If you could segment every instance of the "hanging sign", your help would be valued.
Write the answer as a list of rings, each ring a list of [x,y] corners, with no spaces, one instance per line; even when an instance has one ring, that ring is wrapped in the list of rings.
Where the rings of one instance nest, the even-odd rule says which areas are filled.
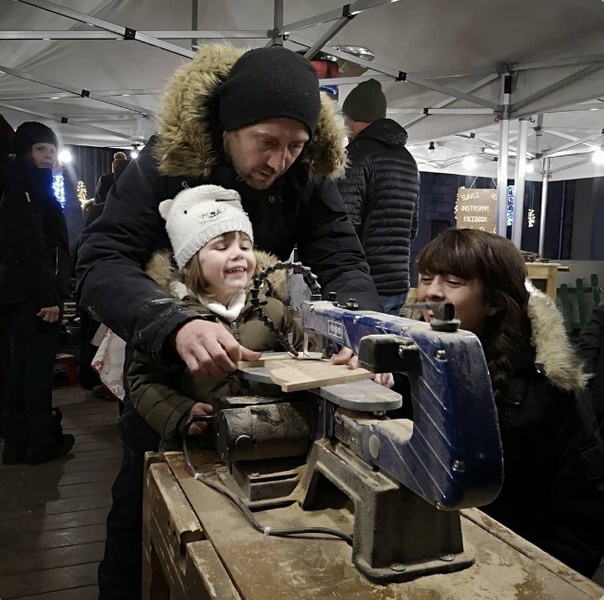
[[[456,211],[457,227],[475,229],[496,233],[497,193],[497,189],[475,189],[461,188],[458,190]]]

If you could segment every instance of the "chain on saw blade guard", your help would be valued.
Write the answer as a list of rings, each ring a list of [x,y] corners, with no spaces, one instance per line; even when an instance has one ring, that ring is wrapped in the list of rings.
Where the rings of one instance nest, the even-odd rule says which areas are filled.
[[[298,262],[284,262],[278,261],[261,272],[253,281],[253,286],[250,293],[252,297],[250,301],[253,309],[263,323],[268,327],[272,334],[284,348],[294,356],[298,357],[299,353],[293,346],[291,342],[278,328],[265,312],[262,306],[266,305],[266,301],[261,301],[259,295],[262,288],[267,277],[276,271],[283,270],[292,270],[294,274],[300,274],[311,291],[311,301],[321,300],[321,287],[318,281],[318,277],[312,273],[311,269]]]

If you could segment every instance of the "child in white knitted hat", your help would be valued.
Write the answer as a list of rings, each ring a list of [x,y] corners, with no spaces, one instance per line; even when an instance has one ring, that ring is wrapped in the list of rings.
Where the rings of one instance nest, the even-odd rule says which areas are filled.
[[[177,267],[175,274],[165,256],[155,258],[147,272],[159,283],[177,295],[192,309],[207,319],[213,319],[225,326],[243,346],[255,351],[284,350],[252,309],[249,292],[251,279],[262,269],[276,262],[276,257],[254,251],[252,224],[241,207],[239,193],[218,186],[206,185],[181,191],[174,199],[162,202],[158,208],[165,221]],[[128,374],[130,397],[137,410],[162,437],[162,449],[178,448],[191,414],[210,414],[213,410],[214,399],[223,395],[251,395],[250,383],[231,375],[226,379],[194,377],[184,364],[178,369],[165,369],[137,351]],[[261,292],[264,312],[297,349],[302,349],[303,333],[281,300],[287,296],[285,273],[278,272],[268,278],[269,285]],[[188,434],[200,434],[205,428],[194,423]]]

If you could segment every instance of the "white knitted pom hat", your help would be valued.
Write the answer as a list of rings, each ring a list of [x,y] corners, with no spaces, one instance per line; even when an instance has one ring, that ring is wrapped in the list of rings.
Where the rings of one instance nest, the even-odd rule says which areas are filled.
[[[165,200],[159,204],[159,212],[166,221],[166,228],[178,267],[182,269],[193,256],[210,241],[216,237],[231,232],[244,232],[253,241],[253,231],[251,223],[241,204],[239,194],[234,190],[230,190],[214,185],[204,185],[185,189],[172,200]]]

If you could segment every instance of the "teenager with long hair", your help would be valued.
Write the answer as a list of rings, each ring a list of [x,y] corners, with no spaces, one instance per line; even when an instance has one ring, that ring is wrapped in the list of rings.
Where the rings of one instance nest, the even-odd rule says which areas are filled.
[[[592,577],[604,553],[604,453],[593,410],[585,390],[585,376],[566,334],[562,318],[553,301],[527,284],[527,270],[521,253],[508,239],[485,232],[466,229],[451,229],[428,244],[418,256],[418,301],[423,302],[453,302],[462,329],[475,333],[483,345],[498,411],[504,458],[504,484],[498,499],[482,509],[509,528],[584,575]],[[423,316],[428,322],[434,318],[430,311],[424,311]]]

